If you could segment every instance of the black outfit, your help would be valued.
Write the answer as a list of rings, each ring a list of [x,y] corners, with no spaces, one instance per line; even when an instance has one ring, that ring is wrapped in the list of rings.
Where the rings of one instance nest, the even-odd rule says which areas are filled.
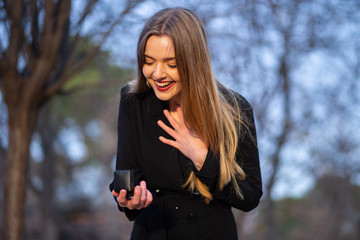
[[[145,179],[148,189],[152,192],[154,200],[148,207],[141,210],[131,210],[118,206],[120,211],[124,211],[129,220],[135,220],[131,239],[154,239],[158,240],[165,239],[184,239],[189,240],[194,239],[237,239],[237,231],[231,207],[246,211],[250,211],[256,207],[262,194],[262,187],[255,128],[252,109],[250,105],[243,97],[236,93],[236,97],[243,114],[247,117],[250,132],[245,130],[239,141],[237,153],[237,160],[246,174],[246,179],[238,182],[244,198],[237,197],[230,184],[221,191],[217,190],[217,185],[219,173],[219,164],[218,157],[209,150],[200,172],[196,169],[191,160],[186,157],[178,150],[160,141],[159,136],[172,139],[166,132],[157,125],[157,121],[161,120],[166,124],[171,127],[162,110],[169,108],[167,102],[159,100],[151,88],[147,93],[137,94],[129,93],[129,85],[121,89],[121,97],[118,124],[118,145],[116,169],[136,169],[135,178],[137,182]],[[214,199],[207,205],[200,195],[186,190],[182,186],[192,170],[198,178],[209,187]],[[112,183],[109,189],[113,189]]]

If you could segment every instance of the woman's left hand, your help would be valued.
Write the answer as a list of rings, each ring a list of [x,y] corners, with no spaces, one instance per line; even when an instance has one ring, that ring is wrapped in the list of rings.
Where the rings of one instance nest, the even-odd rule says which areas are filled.
[[[191,159],[197,170],[201,169],[204,163],[206,156],[208,152],[208,147],[203,140],[198,137],[194,132],[187,128],[186,124],[184,122],[182,111],[180,105],[176,110],[179,118],[179,122],[172,116],[168,110],[164,110],[165,115],[174,129],[171,128],[164,123],[160,120],[158,121],[158,125],[171,136],[175,139],[175,141],[166,138],[162,136],[159,137],[160,141],[176,148],[180,151],[187,157]]]

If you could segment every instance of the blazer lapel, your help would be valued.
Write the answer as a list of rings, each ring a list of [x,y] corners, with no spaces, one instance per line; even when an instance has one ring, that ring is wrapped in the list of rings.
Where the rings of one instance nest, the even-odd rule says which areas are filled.
[[[149,119],[146,119],[147,124],[146,125],[150,128],[150,132],[154,140],[153,142],[152,140],[153,148],[157,153],[159,161],[163,168],[164,173],[168,176],[168,180],[173,182],[179,186],[183,183],[181,172],[179,164],[179,150],[173,147],[163,143],[159,139],[159,135],[169,139],[173,139],[170,135],[165,132],[162,128],[158,126],[157,121],[162,120],[167,126],[172,127],[163,112],[163,110],[167,108],[167,103],[158,99],[154,94],[150,94],[147,99],[146,104],[148,104],[147,109],[147,114],[144,115]]]

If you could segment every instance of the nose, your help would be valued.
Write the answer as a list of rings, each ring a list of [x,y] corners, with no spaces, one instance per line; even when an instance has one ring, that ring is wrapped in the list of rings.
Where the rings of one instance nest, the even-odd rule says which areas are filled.
[[[165,78],[166,78],[166,74],[163,68],[162,64],[156,64],[154,69],[153,76],[154,79],[159,80]]]

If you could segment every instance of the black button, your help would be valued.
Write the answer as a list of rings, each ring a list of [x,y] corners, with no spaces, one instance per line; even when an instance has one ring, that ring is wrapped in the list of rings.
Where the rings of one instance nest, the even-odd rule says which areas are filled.
[[[157,196],[160,196],[161,194],[160,190],[158,189],[156,189],[154,193],[156,197]]]

